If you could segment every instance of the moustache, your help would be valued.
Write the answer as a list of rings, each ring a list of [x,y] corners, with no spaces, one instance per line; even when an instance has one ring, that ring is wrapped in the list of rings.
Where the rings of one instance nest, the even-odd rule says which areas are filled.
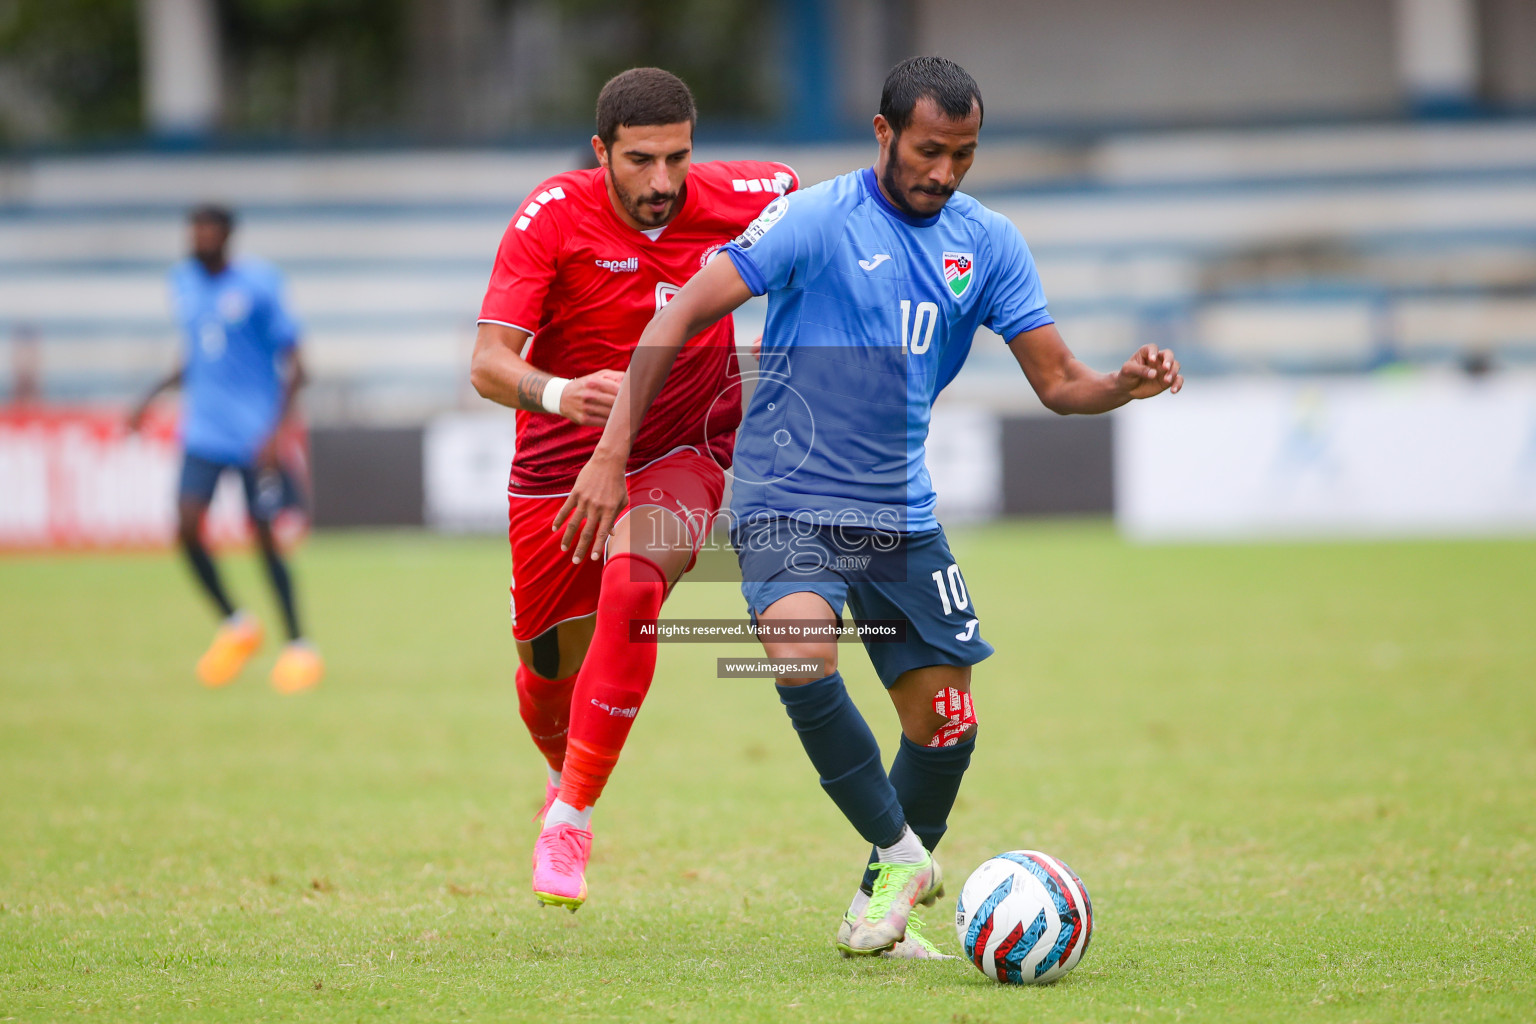
[[[677,198],[678,193],[653,193],[647,196],[641,198],[637,201],[643,204],[667,202],[671,202]]]
[[[914,187],[913,191],[936,197],[947,198],[954,194],[956,189],[940,187],[935,188],[923,187]]]

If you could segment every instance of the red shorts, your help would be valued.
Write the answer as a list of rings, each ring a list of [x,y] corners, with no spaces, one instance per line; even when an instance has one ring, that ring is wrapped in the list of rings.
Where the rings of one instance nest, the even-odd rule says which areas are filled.
[[[509,541],[512,555],[511,610],[514,637],[520,641],[531,641],[559,623],[595,614],[598,604],[603,562],[584,558],[580,566],[572,563],[570,553],[560,550],[561,533],[550,528],[567,495],[509,495]],[[689,447],[673,452],[625,476],[629,502],[619,521],[637,507],[654,506],[673,512],[686,524],[695,559],[719,509],[724,490],[724,473],[714,460]]]

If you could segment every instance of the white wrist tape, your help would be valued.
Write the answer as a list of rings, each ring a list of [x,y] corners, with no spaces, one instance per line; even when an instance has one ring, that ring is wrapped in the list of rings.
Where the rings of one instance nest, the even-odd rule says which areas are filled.
[[[545,386],[541,399],[541,404],[546,411],[556,415],[561,415],[560,403],[563,392],[566,386],[572,382],[570,378],[552,377]]]

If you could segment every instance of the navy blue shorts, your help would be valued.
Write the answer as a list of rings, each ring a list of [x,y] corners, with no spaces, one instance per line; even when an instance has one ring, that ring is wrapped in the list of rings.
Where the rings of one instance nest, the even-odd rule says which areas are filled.
[[[213,460],[189,453],[185,453],[178,490],[179,500],[192,500],[204,508],[211,503],[219,479],[226,470],[233,470],[241,476],[248,513],[253,520],[265,523],[271,522],[278,512],[292,504],[292,486],[286,475],[278,471],[260,471],[251,466]]]
[[[789,520],[755,518],[733,524],[732,539],[742,571],[742,590],[753,619],[777,601],[791,594],[808,592],[820,595],[840,618],[845,602],[856,622],[906,620],[906,640],[894,642],[865,638],[865,647],[881,681],[889,689],[906,670],[933,665],[971,666],[990,656],[994,649],[981,637],[977,614],[942,529],[913,534],[844,529]]]

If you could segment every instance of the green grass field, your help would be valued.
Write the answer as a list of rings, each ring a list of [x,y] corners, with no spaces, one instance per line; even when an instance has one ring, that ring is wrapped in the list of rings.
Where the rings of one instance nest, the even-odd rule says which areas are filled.
[[[1530,1021],[1536,1008],[1536,542],[1131,548],[1097,525],[996,526],[952,538],[998,654],[976,670],[981,744],[941,853],[952,883],[928,930],[953,951],[953,894],[974,865],[997,851],[1030,846],[1063,857],[1087,883],[1097,909],[1093,948],[1075,973],[1051,988],[1003,989],[963,962],[843,961],[829,942],[866,850],[821,792],[767,681],[717,681],[713,658],[752,649],[664,645],[656,684],[597,816],[590,903],[577,915],[536,907],[526,885],[543,769],[516,715],[501,542],[384,534],[317,536],[297,556],[300,591],[331,672],[319,692],[282,699],[264,682],[273,648],[232,688],[204,692],[190,670],[212,626],[181,565],[167,556],[20,558],[0,562],[0,1020],[937,1021]],[[857,647],[845,650],[845,676],[889,752],[895,719]],[[741,608],[732,585],[682,585],[666,614],[720,617]],[[234,587],[273,624],[265,589],[246,554],[225,560]]]

